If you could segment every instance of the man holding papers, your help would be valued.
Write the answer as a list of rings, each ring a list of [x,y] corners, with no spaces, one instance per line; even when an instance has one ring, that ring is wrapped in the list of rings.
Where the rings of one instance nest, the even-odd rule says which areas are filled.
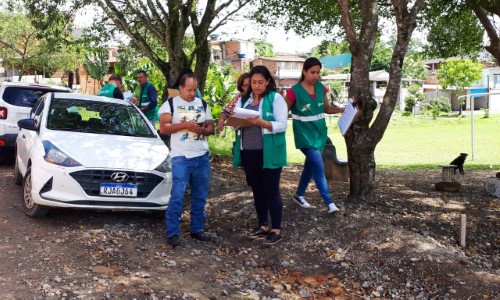
[[[322,151],[325,146],[327,137],[327,129],[325,119],[325,114],[342,113],[344,108],[332,107],[328,101],[327,96],[328,91],[324,85],[319,82],[320,76],[320,71],[322,67],[321,62],[315,58],[308,58],[304,63],[300,81],[287,91],[285,99],[292,114],[295,145],[306,156],[304,166],[296,192],[293,200],[303,208],[309,208],[310,204],[304,199],[304,194],[311,178],[313,178],[327,208],[327,213],[332,213],[339,210],[332,200],[324,173],[324,166],[322,156]]]

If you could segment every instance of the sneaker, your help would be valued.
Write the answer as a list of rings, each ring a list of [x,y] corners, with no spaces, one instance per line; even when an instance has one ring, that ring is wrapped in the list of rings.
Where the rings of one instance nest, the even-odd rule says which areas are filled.
[[[339,211],[339,209],[334,203],[330,203],[329,205],[328,203],[328,213],[332,213],[338,211]]]
[[[203,232],[199,232],[195,233],[191,232],[190,234],[191,238],[201,241],[206,242],[215,242],[215,239],[211,236]]]
[[[270,232],[265,239],[262,244],[268,246],[273,245],[281,241],[282,239],[281,235],[277,234],[274,232]]]
[[[167,240],[168,244],[174,248],[175,248],[181,245],[181,243],[178,235],[176,235],[169,237]]]
[[[294,201],[299,205],[304,208],[309,208],[310,206],[310,204],[306,201],[304,197],[302,196],[295,195],[293,198]]]
[[[254,230],[249,232],[246,236],[250,239],[259,239],[267,237],[269,235],[269,231],[264,230],[259,227],[255,229]]]

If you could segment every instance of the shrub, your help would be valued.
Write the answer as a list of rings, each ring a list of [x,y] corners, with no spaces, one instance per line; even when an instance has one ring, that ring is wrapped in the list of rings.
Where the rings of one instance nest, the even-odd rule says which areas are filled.
[[[412,116],[412,112],[410,111],[404,111],[402,114],[402,116],[408,117]]]
[[[486,108],[481,109],[483,110],[484,114],[483,118],[489,118],[489,110],[490,109]]]
[[[432,99],[426,109],[430,111],[434,119],[435,119],[439,116],[441,112],[443,112],[447,113],[451,111],[451,106],[449,102],[449,99],[445,97],[437,97],[439,98]]]
[[[411,112],[414,106],[416,105],[417,101],[416,97],[414,95],[410,95],[405,98],[405,112]]]

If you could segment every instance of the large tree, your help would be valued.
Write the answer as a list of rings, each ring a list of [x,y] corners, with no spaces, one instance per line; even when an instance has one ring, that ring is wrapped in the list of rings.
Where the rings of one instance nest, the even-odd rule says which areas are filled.
[[[141,51],[143,55],[149,58],[161,71],[169,84],[173,83],[182,68],[195,66],[194,71],[200,80],[200,86],[202,90],[209,65],[210,53],[207,37],[216,30],[245,6],[251,0],[208,0],[203,2],[191,0],[62,0],[23,0],[30,12],[45,15],[58,15],[52,19],[57,20],[64,14],[69,18],[77,11],[87,10],[97,7],[103,11],[94,21],[94,27],[105,25],[105,29],[109,30],[113,27],[126,34]],[[192,30],[195,42],[194,49],[188,53],[184,44],[188,30]],[[52,18],[48,18],[42,26],[46,27]],[[69,8],[62,14],[60,9],[64,7]],[[165,98],[169,93],[163,93]]]
[[[423,11],[425,23],[425,25],[429,30],[428,40],[429,44],[428,50],[431,55],[443,57],[464,56],[470,56],[475,54],[484,48],[500,63],[500,30],[497,24],[500,13],[500,1],[494,0],[432,0],[428,8]],[[485,31],[489,40],[489,44],[483,46],[483,37]]]
[[[73,70],[76,59],[76,49],[71,46],[62,47],[57,50],[52,49],[53,41],[41,36],[40,31],[32,25],[31,19],[19,10],[13,7],[13,10],[0,12],[0,58],[2,58],[5,65],[12,65],[20,70],[18,80],[29,70],[40,71],[44,73],[50,73],[58,69],[67,70]]]
[[[288,20],[294,20],[285,24],[287,28],[302,33],[307,33],[311,30],[318,31],[322,26],[325,32],[333,32],[339,27],[349,44],[349,48],[352,55],[351,74],[351,83],[349,89],[349,96],[354,98],[361,113],[345,136],[348,155],[350,174],[350,199],[360,201],[375,200],[375,171],[376,167],[374,155],[375,148],[383,137],[397,102],[402,76],[402,68],[405,55],[413,32],[417,25],[417,16],[424,0],[394,0],[390,1],[374,0],[359,0],[355,1],[343,0],[308,0],[296,1],[262,0],[261,3],[266,6],[268,12],[273,12],[276,21],[280,22],[279,16],[285,13]],[[374,113],[377,105],[370,90],[369,72],[379,29],[379,20],[382,16],[393,21],[396,28],[396,40],[390,63],[389,74],[389,82],[379,110],[374,120]],[[259,20],[273,20],[261,14]]]

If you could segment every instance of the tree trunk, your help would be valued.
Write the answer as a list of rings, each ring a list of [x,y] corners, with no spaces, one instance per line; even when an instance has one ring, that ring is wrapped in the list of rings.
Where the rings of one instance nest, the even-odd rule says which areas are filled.
[[[205,42],[198,52],[197,56],[196,57],[196,64],[195,69],[194,71],[198,79],[198,87],[200,90],[203,95],[203,93],[210,62],[210,49],[208,43],[205,38]]]
[[[376,102],[371,94],[369,80],[369,66],[370,64],[369,55],[363,51],[354,52],[352,59],[352,79],[349,94],[356,102],[357,108],[361,113],[344,137],[346,142],[350,175],[350,188],[349,199],[353,201],[370,201],[374,200],[375,174],[375,165],[374,152],[376,144],[373,145],[368,134],[369,129],[369,125],[373,117],[373,112],[377,106]]]
[[[350,189],[349,200],[356,202],[359,201],[374,201],[375,177],[376,165],[374,155],[374,149],[358,149],[348,144],[349,169],[350,181]]]

